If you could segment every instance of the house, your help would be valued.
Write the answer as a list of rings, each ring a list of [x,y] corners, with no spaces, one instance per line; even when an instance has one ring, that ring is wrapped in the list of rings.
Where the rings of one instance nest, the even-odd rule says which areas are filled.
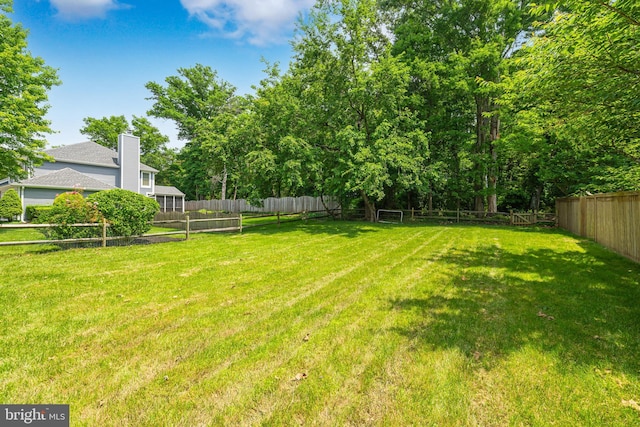
[[[86,142],[59,147],[44,151],[55,161],[44,163],[33,170],[28,179],[15,182],[8,179],[0,180],[0,195],[10,188],[16,188],[23,202],[23,213],[28,205],[51,205],[58,194],[69,191],[82,190],[85,196],[102,190],[117,188],[129,190],[155,198],[158,202],[162,212],[173,211],[184,212],[184,193],[174,187],[155,185],[155,176],[157,170],[140,162],[140,141],[138,137],[128,134],[121,134],[118,138],[118,152],[93,142]]]

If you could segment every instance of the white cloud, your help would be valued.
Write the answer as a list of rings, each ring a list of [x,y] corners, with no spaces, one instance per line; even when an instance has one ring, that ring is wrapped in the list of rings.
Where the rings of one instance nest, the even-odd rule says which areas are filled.
[[[127,8],[130,6],[118,3],[117,0],[50,0],[51,5],[57,10],[59,17],[72,20],[79,19],[101,18],[105,17],[106,13],[111,10]]]
[[[282,41],[286,32],[292,28],[299,13],[308,9],[316,2],[313,0],[180,0],[182,5],[191,15],[204,23],[214,30],[221,33],[230,38],[246,38],[250,44],[263,45]]]

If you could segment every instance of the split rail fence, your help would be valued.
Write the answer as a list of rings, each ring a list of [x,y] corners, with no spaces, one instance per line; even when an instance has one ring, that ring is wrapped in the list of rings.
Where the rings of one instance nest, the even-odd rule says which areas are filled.
[[[438,209],[430,210],[386,210],[382,209],[377,211],[376,219],[381,222],[394,222],[401,218],[401,221],[435,221],[453,223],[460,223],[464,222],[475,223],[499,224],[519,226],[536,225],[555,225],[556,221],[555,214],[551,213],[529,212],[500,212],[490,213],[482,211],[458,210],[442,210]],[[348,218],[353,218],[364,215],[364,210],[356,210],[343,213]]]
[[[0,247],[7,246],[53,244],[57,245],[64,244],[71,244],[94,243],[99,244],[103,247],[107,246],[108,242],[116,241],[142,239],[151,239],[164,236],[184,235],[184,239],[188,240],[191,233],[212,232],[232,232],[237,231],[241,233],[243,229],[242,215],[219,215],[215,217],[194,214],[197,218],[192,218],[190,214],[171,213],[157,215],[152,225],[164,228],[164,231],[132,236],[108,236],[108,230],[110,226],[105,220],[101,223],[75,224],[64,224],[65,227],[92,228],[101,228],[100,237],[93,237],[62,239],[46,239],[15,241],[0,241]],[[0,230],[15,229],[42,229],[58,227],[63,224],[0,224]],[[175,219],[171,214],[176,214]]]
[[[67,239],[48,239],[3,241],[0,237],[0,246],[36,245],[49,244],[58,245],[91,244],[100,245],[104,247],[115,241],[124,241],[120,244],[151,243],[163,236],[178,237],[182,234],[187,241],[192,233],[213,232],[241,232],[247,228],[294,221],[324,218],[328,216],[325,210],[320,212],[286,213],[245,215],[241,214],[231,214],[218,212],[210,213],[192,212],[188,213],[172,212],[158,213],[151,224],[164,230],[155,232],[132,236],[108,236],[108,230],[110,226],[107,222],[87,224],[4,224],[0,223],[0,234],[3,230],[20,229],[43,229],[61,226],[70,227],[87,227],[100,228],[99,236]]]
[[[616,252],[635,261],[640,263],[640,192],[622,192],[620,193],[608,193],[582,197],[574,197],[557,199],[556,206],[559,226],[577,235],[591,239]]]

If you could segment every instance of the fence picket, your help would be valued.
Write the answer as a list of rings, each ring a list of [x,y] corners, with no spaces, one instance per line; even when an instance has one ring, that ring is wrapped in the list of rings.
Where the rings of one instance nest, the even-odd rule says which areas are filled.
[[[623,192],[621,193],[608,193],[582,197],[574,197],[557,199],[556,206],[559,226],[577,235],[592,239],[610,249],[637,262],[640,262],[640,192]]]
[[[228,200],[211,200],[189,201],[185,202],[185,210],[193,212],[203,210],[217,212],[223,212],[238,213],[245,212],[268,213],[278,212],[285,213],[316,212],[325,210],[321,197],[303,196],[298,197],[268,198],[262,201],[262,206],[252,206],[246,199]],[[325,198],[324,201],[327,207],[331,210],[336,210],[340,209],[340,203],[334,198]]]

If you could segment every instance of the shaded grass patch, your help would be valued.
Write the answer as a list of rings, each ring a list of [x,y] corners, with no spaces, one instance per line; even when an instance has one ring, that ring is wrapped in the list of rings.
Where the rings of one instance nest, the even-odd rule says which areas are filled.
[[[622,402],[640,401],[639,325],[639,266],[592,243],[555,230],[465,226],[412,226],[320,221],[261,227],[236,235],[195,234],[190,241],[131,247],[95,248],[32,254],[4,253],[0,300],[4,330],[0,338],[0,401],[8,403],[69,402],[73,425],[234,425],[238,424],[405,425],[576,425],[630,425],[639,421],[639,412]]]

